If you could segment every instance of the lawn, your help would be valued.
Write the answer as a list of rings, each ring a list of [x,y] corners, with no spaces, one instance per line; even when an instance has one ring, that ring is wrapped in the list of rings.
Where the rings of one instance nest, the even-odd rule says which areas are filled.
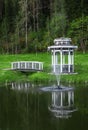
[[[49,73],[51,72],[51,54],[47,52],[44,53],[26,54],[8,55],[0,55],[0,83],[12,82],[19,81],[23,81],[40,82],[54,82],[56,79],[54,75],[50,75]],[[87,54],[80,53],[76,52],[78,53],[75,53],[75,72],[77,72],[77,74],[71,75],[61,75],[61,82],[72,83],[88,83],[88,54],[86,53]],[[11,62],[13,62],[14,61],[40,61],[44,63],[44,70],[43,72],[31,73],[27,73],[27,74],[19,72],[9,70],[7,69],[11,68]]]

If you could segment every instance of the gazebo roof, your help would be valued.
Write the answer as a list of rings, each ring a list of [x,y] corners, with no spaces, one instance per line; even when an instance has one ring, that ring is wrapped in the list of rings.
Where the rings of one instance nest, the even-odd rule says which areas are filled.
[[[78,46],[71,45],[72,40],[70,39],[72,38],[68,38],[60,37],[62,38],[58,38],[54,39],[54,45],[48,47],[48,49],[54,50],[53,49],[59,50],[62,49],[76,49],[77,47]]]
[[[64,46],[59,45],[61,46],[51,45],[53,46],[49,46],[48,49],[52,49],[50,50],[57,49],[55,50],[62,49],[76,49],[77,47],[78,46],[74,46],[70,45],[68,46],[64,45]]]

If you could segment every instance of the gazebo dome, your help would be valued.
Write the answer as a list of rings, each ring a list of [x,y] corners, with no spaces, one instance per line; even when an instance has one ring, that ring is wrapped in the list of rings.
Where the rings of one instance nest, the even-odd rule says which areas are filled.
[[[66,38],[62,37],[60,38],[54,39],[54,44],[57,45],[70,45],[72,41],[71,38]]]

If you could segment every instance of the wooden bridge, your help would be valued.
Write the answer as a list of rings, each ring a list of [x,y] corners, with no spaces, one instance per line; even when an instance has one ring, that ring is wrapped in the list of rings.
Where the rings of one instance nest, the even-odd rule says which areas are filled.
[[[11,70],[14,70],[26,72],[32,72],[39,71],[43,71],[43,62],[33,61],[20,61],[18,62],[12,62],[11,65]]]

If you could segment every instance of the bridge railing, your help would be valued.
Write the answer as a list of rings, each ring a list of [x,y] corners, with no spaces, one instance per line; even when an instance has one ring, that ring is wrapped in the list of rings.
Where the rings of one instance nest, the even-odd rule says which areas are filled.
[[[18,62],[12,62],[11,65],[11,69],[13,70],[17,70],[15,69],[20,70],[43,70],[43,62],[29,61],[20,61]]]

